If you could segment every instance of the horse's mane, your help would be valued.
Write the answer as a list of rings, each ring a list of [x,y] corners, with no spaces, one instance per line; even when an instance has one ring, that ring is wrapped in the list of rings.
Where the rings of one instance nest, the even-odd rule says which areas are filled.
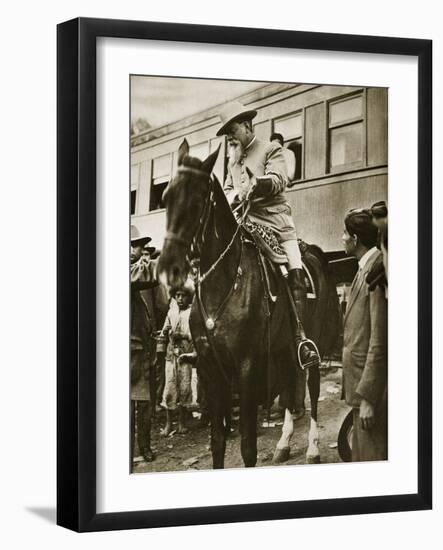
[[[222,185],[215,174],[213,173],[211,177],[213,181],[213,187],[216,197],[217,203],[220,201],[226,208],[229,212],[233,220],[235,221],[235,218],[230,206],[228,202],[228,200],[224,191]]]
[[[210,176],[213,183],[213,189],[215,194],[215,198],[218,212],[222,209],[224,210],[226,215],[228,215],[231,221],[236,224],[237,222],[229,204],[221,183],[213,171]],[[183,160],[183,165],[189,168],[202,169],[203,161],[195,157],[190,156],[186,155]]]

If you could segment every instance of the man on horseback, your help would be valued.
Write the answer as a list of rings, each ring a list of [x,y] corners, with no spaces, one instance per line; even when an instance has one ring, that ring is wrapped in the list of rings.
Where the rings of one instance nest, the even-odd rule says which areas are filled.
[[[217,132],[217,136],[226,135],[228,146],[228,169],[223,188],[232,208],[247,198],[251,198],[248,216],[251,221],[270,228],[274,231],[287,257],[288,275],[288,284],[292,294],[299,320],[304,323],[306,299],[307,294],[301,256],[298,244],[296,231],[291,213],[291,208],[285,194],[285,189],[288,182],[286,164],[281,145],[274,143],[261,141],[255,136],[251,121],[258,114],[256,110],[246,109],[240,102],[230,102],[220,114],[223,125]]]

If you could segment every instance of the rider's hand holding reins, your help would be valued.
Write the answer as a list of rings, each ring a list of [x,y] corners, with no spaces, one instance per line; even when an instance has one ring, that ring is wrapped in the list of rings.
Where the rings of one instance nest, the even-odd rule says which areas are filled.
[[[254,202],[263,199],[263,198],[273,194],[273,187],[271,178],[266,176],[260,177],[257,178],[251,171],[247,166],[246,171],[249,178],[250,184],[247,191],[246,196],[246,200],[250,200]]]

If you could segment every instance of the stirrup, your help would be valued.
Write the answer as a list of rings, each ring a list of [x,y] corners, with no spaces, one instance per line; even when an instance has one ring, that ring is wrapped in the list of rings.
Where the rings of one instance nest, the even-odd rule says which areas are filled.
[[[297,353],[299,365],[302,370],[305,370],[314,367],[319,367],[321,362],[320,354],[317,346],[313,340],[306,338],[300,341],[297,347]],[[308,358],[304,361],[302,360],[302,355]]]

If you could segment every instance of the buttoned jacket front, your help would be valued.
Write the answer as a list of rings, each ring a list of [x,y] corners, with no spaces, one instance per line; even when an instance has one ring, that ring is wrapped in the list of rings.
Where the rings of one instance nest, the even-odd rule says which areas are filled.
[[[297,238],[289,204],[285,192],[288,181],[286,163],[281,146],[270,142],[264,142],[255,137],[252,142],[247,146],[240,160],[228,164],[228,170],[224,185],[224,190],[229,202],[233,201],[236,196],[243,198],[251,183],[247,168],[257,180],[266,183],[266,192],[259,197],[255,197],[251,204],[249,215],[251,220],[274,229],[283,241]]]

